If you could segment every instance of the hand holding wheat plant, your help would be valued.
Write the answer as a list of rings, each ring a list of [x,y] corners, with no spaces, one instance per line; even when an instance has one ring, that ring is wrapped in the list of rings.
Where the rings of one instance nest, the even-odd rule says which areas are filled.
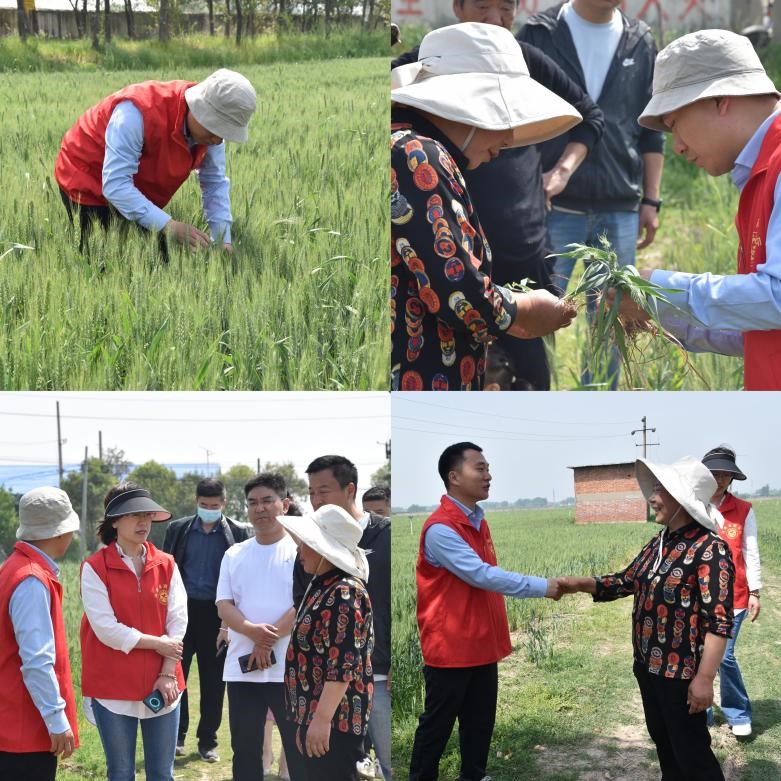
[[[579,244],[569,244],[570,251],[561,256],[584,261],[585,269],[575,288],[563,298],[582,308],[590,295],[596,295],[595,291],[603,291],[601,304],[596,309],[585,349],[584,364],[594,378],[603,378],[609,382],[609,365],[613,343],[617,348],[626,381],[630,388],[641,387],[636,367],[654,361],[661,349],[671,346],[679,352],[686,369],[694,370],[680,341],[662,326],[658,309],[660,302],[677,309],[666,295],[677,290],[662,287],[645,278],[634,265],[621,266],[606,236],[600,238],[601,248]]]

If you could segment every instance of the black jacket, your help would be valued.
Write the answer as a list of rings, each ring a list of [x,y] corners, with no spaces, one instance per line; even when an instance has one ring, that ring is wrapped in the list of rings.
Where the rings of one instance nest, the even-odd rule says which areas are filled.
[[[663,133],[640,127],[636,121],[651,98],[656,46],[649,27],[641,20],[629,19],[622,14],[624,29],[597,102],[605,117],[605,132],[588,157],[571,178],[566,189],[552,202],[560,207],[582,211],[636,211],[642,196],[643,153],[663,151]],[[585,90],[585,79],[568,25],[558,19],[562,3],[530,17],[517,35],[520,41],[529,43],[541,49],[561,66],[573,81]],[[547,169],[558,159],[566,143],[566,137],[551,140],[541,145],[543,168]]]
[[[493,260],[493,280],[501,285],[527,278],[543,287],[549,284],[549,262],[546,257],[549,253],[542,181],[542,172],[551,168],[558,158],[543,167],[538,146],[527,146],[503,150],[499,157],[472,170],[462,170],[471,197],[491,249]],[[604,123],[601,111],[585,92],[549,56],[529,44],[520,42],[521,49],[532,78],[558,95],[576,108],[584,120],[562,137],[562,150],[568,142],[581,142],[590,150],[602,135]],[[417,47],[393,60],[392,68],[416,61],[419,53]]]
[[[368,551],[369,575],[367,586],[372,605],[374,636],[374,650],[372,656],[372,666],[375,674],[388,675],[390,670],[391,611],[390,604],[391,572],[391,519],[370,512],[368,522],[358,546]],[[297,555],[294,566],[293,598],[297,610],[300,604],[311,578],[304,570]]]
[[[171,521],[167,527],[163,545],[163,550],[173,556],[179,566],[183,562],[186,538],[196,517],[195,515]],[[223,515],[219,523],[220,528],[228,547],[248,539],[253,532],[250,526],[240,524]]]

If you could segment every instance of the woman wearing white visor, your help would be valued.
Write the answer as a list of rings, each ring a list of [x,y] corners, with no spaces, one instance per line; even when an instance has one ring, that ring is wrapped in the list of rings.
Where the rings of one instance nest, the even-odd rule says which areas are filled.
[[[629,567],[611,576],[560,578],[564,592],[584,591],[593,595],[595,601],[610,601],[633,594],[633,625],[634,673],[640,689],[647,728],[656,748],[663,778],[691,781],[723,781],[724,777],[710,746],[711,741],[706,722],[706,709],[712,704],[714,679],[733,628],[732,612],[734,568],[727,544],[718,536],[719,513],[710,501],[718,485],[707,467],[689,456],[670,465],[656,464],[641,458],[636,463],[636,476],[643,494],[655,513],[655,520],[665,528],[645,545]]]
[[[569,324],[576,314],[573,306],[542,290],[521,293],[501,288],[491,282],[491,253],[459,169],[472,169],[500,154],[502,149],[541,142],[567,131],[582,119],[574,108],[531,78],[518,45],[509,30],[491,24],[463,23],[432,31],[422,40],[417,61],[392,70],[391,155],[391,240],[392,388],[403,390],[465,390],[482,388],[486,345],[503,332],[525,339],[545,335]]]

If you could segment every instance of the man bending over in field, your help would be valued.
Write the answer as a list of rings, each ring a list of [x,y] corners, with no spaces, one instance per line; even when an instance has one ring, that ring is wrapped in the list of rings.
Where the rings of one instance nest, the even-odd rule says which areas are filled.
[[[498,685],[498,661],[512,652],[503,596],[561,598],[562,592],[557,580],[522,575],[499,568],[484,512],[477,502],[488,498],[491,476],[481,448],[469,441],[448,446],[439,458],[438,470],[447,490],[438,509],[424,522],[416,566],[417,594],[417,615],[423,659],[426,690],[425,708],[415,733],[409,777],[409,781],[436,781],[440,759],[457,718],[459,722],[461,765],[459,781],[484,781],[495,716]]]
[[[640,273],[659,285],[680,291],[668,295],[670,302],[694,317],[688,322],[672,319],[670,307],[659,305],[663,323],[691,350],[744,356],[744,385],[747,390],[781,390],[781,210],[778,206],[781,165],[781,106],[778,93],[747,38],[728,31],[704,30],[681,37],[662,50],[657,57],[652,98],[638,121],[645,127],[672,132],[675,151],[715,177],[729,172],[741,193],[736,222],[739,240],[737,275],[717,276],[646,269]],[[625,298],[620,309],[629,319],[644,321],[648,317]]]
[[[71,223],[75,209],[80,215],[80,252],[94,220],[106,228],[118,215],[148,231],[160,232],[160,255],[167,260],[166,234],[195,251],[210,245],[209,236],[195,227],[172,219],[163,209],[195,168],[202,191],[204,211],[214,242],[231,251],[230,183],[225,174],[225,141],[246,142],[248,135],[247,127],[256,106],[256,92],[244,75],[222,68],[202,82],[174,81],[167,82],[149,81],[125,87],[87,110],[64,136],[54,171]]]

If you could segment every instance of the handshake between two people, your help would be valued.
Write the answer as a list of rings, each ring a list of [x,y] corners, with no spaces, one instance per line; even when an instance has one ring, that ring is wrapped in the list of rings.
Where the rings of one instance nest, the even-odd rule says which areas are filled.
[[[563,596],[567,594],[572,594],[580,592],[594,594],[596,587],[596,580],[592,577],[584,577],[562,576],[564,577],[548,578],[548,587],[546,591],[545,597],[558,601]]]

